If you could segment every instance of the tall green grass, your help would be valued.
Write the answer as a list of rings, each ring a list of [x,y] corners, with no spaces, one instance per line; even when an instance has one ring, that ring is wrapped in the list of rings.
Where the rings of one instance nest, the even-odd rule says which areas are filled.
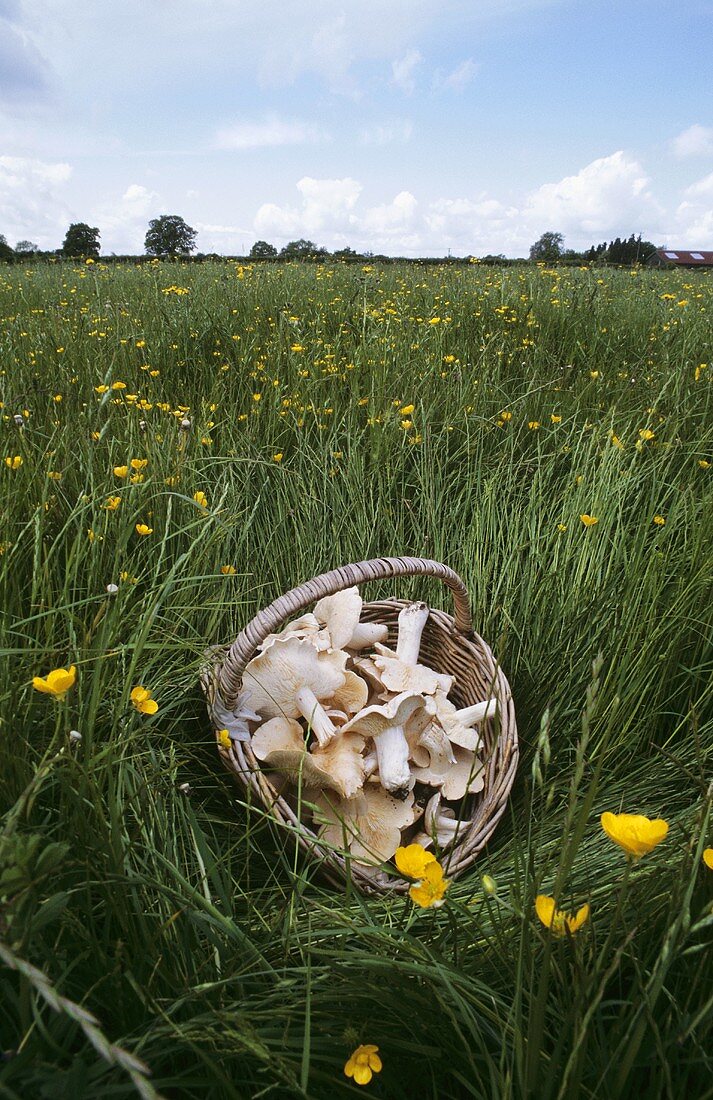
[[[365,1091],[383,1097],[580,1098],[713,1096],[709,981],[713,876],[700,857],[713,838],[711,820],[712,286],[705,272],[688,273],[210,265],[104,269],[99,265],[6,268],[0,278],[1,494],[0,864],[0,1096],[10,1098],[345,1096],[360,1092],[341,1069],[359,1042],[379,1044],[384,1066]],[[230,641],[255,612],[288,588],[342,562],[409,553],[447,561],[463,576],[472,598],[475,627],[494,647],[513,688],[523,755],[507,813],[473,872],[453,882],[442,909],[416,911],[408,898],[369,899],[331,889],[257,806],[247,806],[218,763],[197,677],[207,644]],[[645,813],[671,822],[666,841],[631,869],[598,825],[603,810]],[[536,894],[554,894],[564,909],[591,903],[591,920],[573,938],[555,940],[534,916]],[[74,662],[78,682],[61,703],[32,690],[32,678]],[[153,719],[136,713],[128,696],[137,683],[151,688],[160,708]],[[448,607],[447,592],[416,578],[397,590]],[[140,482],[113,475],[132,458],[149,459]],[[365,591],[367,599],[391,592],[383,583]]]

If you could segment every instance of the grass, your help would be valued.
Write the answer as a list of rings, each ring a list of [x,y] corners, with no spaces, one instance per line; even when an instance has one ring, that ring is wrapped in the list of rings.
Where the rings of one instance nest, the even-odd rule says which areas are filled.
[[[711,841],[711,401],[713,288],[707,273],[288,266],[91,266],[7,267],[0,276],[0,548],[0,943],[0,1098],[341,1096],[534,1098],[712,1097],[710,954],[713,877],[700,858]],[[409,553],[444,560],[462,574],[471,595],[476,629],[493,645],[513,688],[523,755],[507,813],[474,871],[453,882],[442,909],[416,910],[408,898],[368,899],[330,889],[256,806],[247,806],[218,763],[197,677],[206,644],[230,641],[258,610],[288,588],[340,563]],[[645,813],[671,823],[666,841],[631,868],[598,825],[603,810]],[[552,894],[568,911],[590,903],[590,921],[572,938],[554,939],[533,914],[536,894]],[[361,1091],[341,1070],[358,1043],[378,1043],[384,1069]],[[32,678],[74,662],[78,681],[61,703],[32,690]],[[416,578],[397,590],[448,608],[447,591]],[[137,713],[128,696],[137,683],[150,688],[160,707],[154,718]],[[383,583],[364,592],[368,599],[392,593]]]

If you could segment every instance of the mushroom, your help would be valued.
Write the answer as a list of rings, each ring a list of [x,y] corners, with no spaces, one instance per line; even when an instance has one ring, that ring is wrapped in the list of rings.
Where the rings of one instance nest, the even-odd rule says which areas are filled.
[[[411,775],[409,767],[409,747],[404,731],[404,725],[414,712],[424,706],[424,699],[420,695],[412,693],[401,693],[385,704],[370,706],[361,711],[342,727],[342,732],[353,730],[373,739],[377,755],[380,784],[397,798],[405,798],[411,783]]]
[[[332,647],[341,649],[347,646],[359,622],[362,606],[362,599],[357,586],[352,587],[322,598],[315,604],[314,615],[321,625],[325,626],[330,635]]]
[[[296,781],[301,781],[308,788],[322,789],[326,787],[335,791],[343,798],[352,798],[364,783],[364,767],[361,753],[364,746],[364,738],[358,734],[339,734],[323,749],[307,751],[302,728],[299,722],[288,718],[278,717],[270,720],[258,728],[253,735],[251,744],[255,757]]]
[[[251,693],[251,703],[263,719],[303,716],[311,727],[320,745],[325,746],[337,731],[319,700],[328,699],[346,682],[345,665],[348,655],[341,651],[319,654],[308,639],[291,638],[283,639],[277,638],[271,646],[249,662],[243,676],[243,682]]]
[[[411,756],[418,768],[426,768],[435,773],[446,775],[449,769],[456,761],[451,744],[444,730],[436,723],[430,722],[417,736],[414,740],[409,741],[411,748]]]
[[[475,750],[479,749],[483,742],[479,734],[473,727],[482,722],[495,716],[498,704],[496,699],[480,702],[468,707],[457,709],[444,693],[437,691],[435,695],[436,715],[438,721],[454,744],[466,749]]]
[[[444,798],[454,801],[462,799],[466,794],[477,793],[483,789],[485,778],[484,766],[471,751],[455,746],[453,750],[455,757],[455,764],[451,765],[441,788]]]
[[[358,623],[346,647],[349,651],[358,651],[374,645],[378,642],[384,642],[388,635],[388,626],[385,624],[373,623]]]
[[[350,714],[355,714],[366,706],[369,692],[368,685],[365,680],[354,672],[347,670],[345,674],[345,684],[335,692],[330,701],[330,706]]]
[[[319,839],[339,850],[349,849],[353,858],[359,863],[378,864],[390,859],[395,853],[401,842],[401,832],[415,821],[414,797],[410,792],[404,800],[397,800],[379,785],[367,786],[353,798],[340,801],[326,791],[315,798],[314,825],[320,825]]]
[[[403,607],[398,616],[398,638],[395,652],[379,642],[375,646],[377,653],[372,660],[379,672],[382,685],[392,692],[415,692],[432,696],[439,689],[447,695],[453,684],[453,677],[438,673],[426,666],[417,664],[422,634],[429,615],[428,606],[424,603],[414,603]]]
[[[449,807],[441,807],[442,792],[436,792],[427,803],[424,814],[424,832],[420,833],[414,838],[414,842],[420,844],[424,847],[428,847],[435,841],[437,848],[444,849],[450,846],[459,834],[461,835],[469,826],[471,822],[456,820],[454,810]]]
[[[308,638],[318,651],[325,651],[331,648],[331,639],[328,631],[322,629],[320,622],[314,615],[308,613],[288,623],[279,632],[269,634],[258,647],[262,651],[268,648],[278,639],[285,639],[291,637]]]

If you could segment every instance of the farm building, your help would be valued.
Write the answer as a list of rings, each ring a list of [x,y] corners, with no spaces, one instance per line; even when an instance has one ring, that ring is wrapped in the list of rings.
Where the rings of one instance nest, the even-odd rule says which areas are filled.
[[[654,266],[661,266],[674,265],[690,267],[713,267],[713,251],[670,249],[657,249],[647,261]]]

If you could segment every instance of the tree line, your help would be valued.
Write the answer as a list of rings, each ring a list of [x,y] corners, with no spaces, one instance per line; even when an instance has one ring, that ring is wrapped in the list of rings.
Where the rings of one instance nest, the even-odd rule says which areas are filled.
[[[547,230],[529,249],[529,261],[538,263],[633,265],[646,262],[656,250],[656,246],[639,235],[594,245],[582,252],[564,248],[564,234]],[[85,223],[73,223],[68,227],[62,247],[53,251],[42,251],[31,240],[21,240],[12,248],[0,233],[0,261],[10,262],[38,258],[98,259],[100,255],[100,230]],[[290,242],[279,250],[273,245],[263,240],[255,241],[246,257],[235,257],[253,261],[298,260],[318,262],[330,259],[345,262],[388,261],[394,258],[370,252],[359,252],[347,247],[332,252],[310,240],[301,238]],[[145,255],[152,258],[167,259],[189,259],[196,250],[197,231],[177,215],[162,215],[151,220],[144,241]],[[522,262],[524,260],[509,260],[502,254],[488,254],[476,260],[481,263],[499,265]],[[438,259],[429,258],[430,262],[464,263],[474,261],[476,257],[455,258],[450,256]],[[195,259],[223,259],[215,253],[207,254],[199,253]]]

